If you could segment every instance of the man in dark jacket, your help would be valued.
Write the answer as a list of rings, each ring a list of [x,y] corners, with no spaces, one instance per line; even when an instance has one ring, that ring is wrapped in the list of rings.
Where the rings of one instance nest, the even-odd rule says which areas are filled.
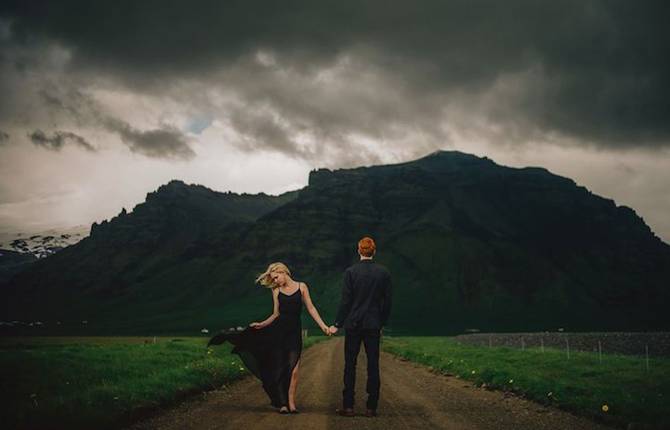
[[[368,395],[366,416],[375,417],[378,403],[380,386],[379,365],[380,337],[382,329],[386,324],[389,317],[391,306],[391,278],[387,268],[372,261],[377,248],[372,238],[364,237],[358,242],[358,250],[360,261],[346,269],[343,282],[342,299],[334,325],[329,328],[330,334],[335,334],[339,328],[345,328],[345,346],[344,350],[345,360],[343,400],[343,408],[337,410],[338,414],[345,416],[353,416],[355,378],[357,357],[363,342],[367,358],[367,391]]]

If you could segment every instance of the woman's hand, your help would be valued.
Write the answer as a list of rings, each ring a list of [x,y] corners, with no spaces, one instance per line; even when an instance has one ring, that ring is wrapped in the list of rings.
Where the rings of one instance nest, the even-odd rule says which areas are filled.
[[[329,331],[328,326],[324,325],[320,327],[322,328],[321,329],[325,335],[330,336],[330,332]]]
[[[261,323],[257,322],[253,322],[249,324],[249,326],[255,329],[259,329],[263,327],[263,325]]]

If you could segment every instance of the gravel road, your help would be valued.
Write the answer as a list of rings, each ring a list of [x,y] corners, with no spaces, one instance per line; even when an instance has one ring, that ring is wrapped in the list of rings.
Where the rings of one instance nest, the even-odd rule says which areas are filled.
[[[317,344],[305,351],[302,359],[300,381],[298,388],[297,405],[301,412],[297,415],[280,415],[271,408],[258,380],[250,377],[186,402],[133,425],[128,430],[167,429],[322,429],[382,429],[386,430],[405,429],[531,429],[602,430],[610,428],[591,421],[502,392],[475,387],[472,383],[454,377],[435,374],[425,368],[384,353],[381,359],[382,383],[379,416],[375,418],[364,418],[365,382],[365,355],[362,350],[358,365],[356,398],[359,416],[349,418],[336,416],[334,412],[340,403],[343,366],[343,337]]]

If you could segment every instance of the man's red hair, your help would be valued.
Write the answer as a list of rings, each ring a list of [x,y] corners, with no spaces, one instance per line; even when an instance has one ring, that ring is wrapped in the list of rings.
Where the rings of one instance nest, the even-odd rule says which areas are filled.
[[[374,240],[371,238],[366,236],[359,240],[358,245],[358,251],[361,255],[366,257],[370,257],[374,254],[376,250],[376,246]]]

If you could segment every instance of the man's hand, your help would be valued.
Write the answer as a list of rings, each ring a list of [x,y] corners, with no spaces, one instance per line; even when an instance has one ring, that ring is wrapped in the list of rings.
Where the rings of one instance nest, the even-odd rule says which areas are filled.
[[[262,328],[262,324],[258,322],[253,322],[248,325],[253,328],[258,329]]]
[[[338,329],[338,328],[333,325],[331,325],[328,329],[329,334],[331,335],[335,335],[337,333]]]

